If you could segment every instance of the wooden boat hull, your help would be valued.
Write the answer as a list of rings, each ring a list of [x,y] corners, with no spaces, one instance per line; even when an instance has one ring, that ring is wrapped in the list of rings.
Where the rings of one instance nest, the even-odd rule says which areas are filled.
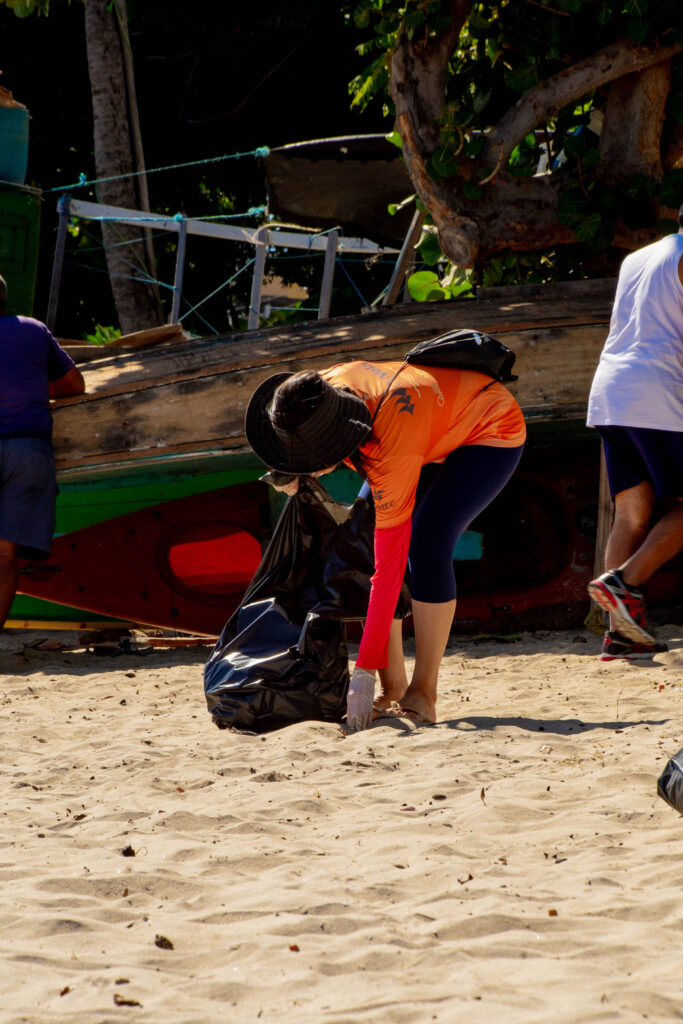
[[[264,469],[245,444],[243,421],[248,398],[261,380],[275,372],[328,365],[354,358],[399,359],[414,343],[458,327],[472,327],[499,336],[516,352],[518,381],[511,385],[529,424],[531,440],[515,480],[463,542],[472,546],[457,553],[459,589],[458,626],[475,630],[541,622],[557,625],[580,622],[589,609],[585,586],[593,571],[598,494],[599,448],[597,436],[583,427],[588,391],[609,324],[614,282],[581,282],[538,291],[496,289],[474,301],[384,307],[356,316],[228,336],[176,341],[146,350],[122,353],[88,363],[84,368],[87,394],[61,401],[54,410],[54,440],[60,488],[58,533],[67,535],[133,511],[256,479]],[[122,601],[100,613],[136,620],[132,603]],[[201,622],[182,626],[175,615],[173,627],[202,632]],[[76,590],[68,594],[77,609],[85,609]],[[27,617],[20,597],[12,618]],[[217,619],[203,622],[205,632],[223,625]],[[54,543],[63,551],[69,539],[57,536]],[[40,594],[55,599],[58,588]]]
[[[261,559],[263,540],[269,529],[268,486],[257,481],[158,504],[65,534],[54,541],[49,561],[22,564],[20,571],[22,593],[93,613],[135,623],[211,636],[217,635],[240,600]]]

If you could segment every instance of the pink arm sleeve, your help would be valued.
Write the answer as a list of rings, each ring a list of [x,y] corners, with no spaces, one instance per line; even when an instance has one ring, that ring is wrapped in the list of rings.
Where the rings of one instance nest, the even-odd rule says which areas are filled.
[[[375,529],[374,539],[375,569],[371,583],[371,589],[366,622],[356,663],[357,667],[372,670],[387,667],[389,634],[407,562],[411,533],[411,522],[410,518],[397,526]]]

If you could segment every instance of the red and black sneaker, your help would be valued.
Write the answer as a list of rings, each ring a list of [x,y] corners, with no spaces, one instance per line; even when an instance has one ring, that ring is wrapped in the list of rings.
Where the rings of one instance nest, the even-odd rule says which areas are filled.
[[[588,584],[588,592],[593,600],[610,613],[621,634],[630,641],[651,645],[657,643],[656,639],[648,630],[642,593],[635,588],[625,584],[619,570],[609,570]]]
[[[637,643],[629,640],[614,630],[605,633],[602,651],[600,657],[600,661],[624,660],[633,661],[650,659],[656,654],[668,651],[668,645],[664,642],[656,642],[652,644]]]

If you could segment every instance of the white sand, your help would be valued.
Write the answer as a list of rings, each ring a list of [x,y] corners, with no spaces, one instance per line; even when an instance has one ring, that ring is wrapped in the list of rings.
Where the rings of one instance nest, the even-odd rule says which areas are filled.
[[[201,674],[209,647],[110,658],[84,650],[50,651],[26,648],[43,635],[69,644],[76,634],[12,632],[0,635],[3,749],[0,916],[0,1021],[4,1024],[111,1024],[212,1024],[220,1022],[462,1022],[466,1024],[565,1024],[683,1019],[681,847],[683,820],[656,795],[656,781],[669,756],[682,746],[683,633],[675,624],[659,630],[673,648],[650,663],[599,663],[600,638],[588,632],[522,634],[517,643],[454,641],[443,667],[439,725],[420,728],[405,720],[381,720],[367,732],[344,738],[336,725],[304,723],[261,737],[217,730],[206,711]],[[155,945],[160,935],[174,948]]]

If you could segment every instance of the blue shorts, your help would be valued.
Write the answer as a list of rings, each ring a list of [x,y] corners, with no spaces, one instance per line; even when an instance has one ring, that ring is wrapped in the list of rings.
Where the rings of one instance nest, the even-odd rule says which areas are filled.
[[[625,490],[646,482],[652,484],[656,498],[678,498],[683,496],[683,432],[624,426],[595,426],[603,441],[610,493],[612,497]]]
[[[55,506],[57,490],[52,443],[48,440],[40,438],[20,437],[0,439],[0,539],[19,545],[19,555],[26,558],[39,559],[49,556],[55,522]]]

